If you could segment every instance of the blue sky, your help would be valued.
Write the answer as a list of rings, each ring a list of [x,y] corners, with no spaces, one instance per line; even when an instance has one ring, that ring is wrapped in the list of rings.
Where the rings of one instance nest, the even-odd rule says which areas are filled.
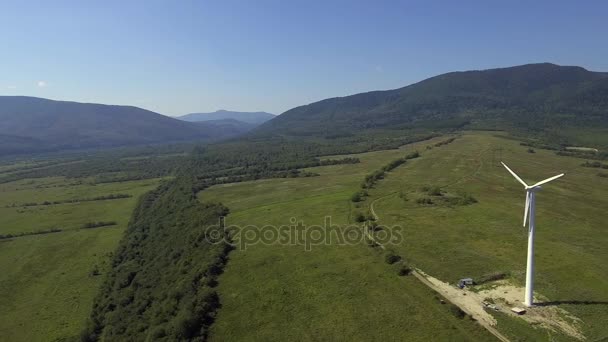
[[[595,71],[608,71],[608,2],[604,1],[330,1],[193,1],[16,1],[0,4],[0,95],[25,95],[75,101],[134,105],[169,115],[223,109],[280,113],[293,107],[327,98],[372,90],[398,88],[437,74],[458,70],[482,69],[545,61],[566,65],[578,65]]]

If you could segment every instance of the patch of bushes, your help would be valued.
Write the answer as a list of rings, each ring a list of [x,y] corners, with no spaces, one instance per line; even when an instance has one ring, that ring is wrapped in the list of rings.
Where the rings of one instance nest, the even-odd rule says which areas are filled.
[[[598,177],[607,178],[608,178],[608,173],[603,173],[601,172],[597,174]]]
[[[232,247],[228,242],[230,238],[223,229],[216,230],[220,235],[218,244],[211,242],[206,234],[206,226],[217,224],[229,211],[220,204],[200,203],[193,193],[193,178],[186,174],[172,181],[164,183],[158,188],[141,197],[133,213],[129,224],[111,262],[111,268],[105,275],[104,281],[94,302],[90,317],[81,335],[82,341],[96,341],[101,339],[110,341],[127,340],[143,340],[152,335],[165,340],[205,340],[220,304],[215,288],[218,276],[222,273]]]
[[[482,284],[488,282],[500,280],[504,279],[508,277],[508,274],[504,272],[496,272],[488,274],[487,274],[480,277],[476,280],[476,284]]]
[[[12,234],[0,234],[0,240],[20,237],[33,235],[37,235],[55,233],[61,232],[62,230],[58,228],[49,228],[51,229],[33,231],[31,232],[23,232]]]
[[[416,201],[417,204],[426,205],[433,205],[434,203],[432,199],[428,197],[420,197],[422,198],[418,198]]]
[[[464,319],[466,317],[466,313],[459,307],[453,304],[449,304],[449,310],[451,314],[460,319]]]
[[[423,186],[420,190],[430,196],[442,196],[443,193],[440,187],[436,186]]]
[[[112,226],[117,225],[117,222],[115,221],[98,221],[96,222],[89,222],[82,225],[81,228],[86,229],[102,227],[108,226]]]
[[[405,158],[406,160],[413,159],[420,157],[420,153],[417,151],[413,151],[415,152],[412,152],[406,155]]]
[[[441,141],[433,145],[436,147],[438,147],[446,145],[451,143],[457,139],[455,137],[445,140]]]
[[[608,164],[604,164],[598,161],[592,161],[594,162],[586,161],[585,163],[581,164],[581,166],[591,168],[597,168],[608,169]]]
[[[411,274],[412,273],[412,269],[410,267],[406,266],[403,266],[399,268],[398,273],[399,276],[406,276]]]
[[[391,264],[391,265],[401,260],[401,257],[393,252],[392,251],[388,251],[385,255],[385,261],[387,264]]]
[[[473,204],[479,202],[471,194],[465,193],[460,193],[456,195],[447,193],[443,191],[440,187],[434,186],[424,186],[419,190],[428,196],[421,197],[416,200],[416,203],[422,205],[444,204],[447,205],[468,205]]]
[[[418,158],[420,155],[418,151],[410,153],[404,157],[392,161],[384,166],[379,170],[377,170],[372,173],[367,175],[361,185],[362,189],[369,189],[373,187],[377,182],[385,177],[387,173],[404,164],[409,159]]]
[[[453,205],[461,205],[461,206],[473,204],[478,202],[473,196],[467,193],[463,193],[456,196],[446,196],[444,199],[448,204]]]
[[[24,207],[45,205],[45,206],[49,205],[53,205],[69,203],[74,203],[95,201],[110,200],[129,198],[133,196],[129,194],[109,194],[111,195],[99,196],[91,198],[75,199],[64,200],[52,201],[44,201],[39,203],[35,202],[27,202],[20,205],[14,204],[5,207],[15,207],[19,206]]]
[[[356,212],[354,216],[355,221],[361,223],[366,221],[366,217],[363,213],[359,212]]]
[[[355,203],[359,202],[365,199],[368,195],[367,191],[363,190],[359,191],[358,191],[351,196],[351,201]]]
[[[528,147],[527,152],[532,154],[537,152],[533,149],[531,148],[529,148]]]

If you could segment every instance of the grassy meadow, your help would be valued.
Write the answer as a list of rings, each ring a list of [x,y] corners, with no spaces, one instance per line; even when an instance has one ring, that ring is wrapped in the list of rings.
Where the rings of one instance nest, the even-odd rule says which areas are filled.
[[[218,288],[223,306],[212,328],[211,340],[258,340],[277,341],[293,339],[304,340],[409,340],[413,341],[444,340],[462,341],[477,340],[493,340],[492,336],[471,320],[456,317],[432,292],[412,277],[398,277],[396,265],[386,264],[381,250],[369,247],[363,242],[343,246],[336,241],[327,245],[312,246],[312,251],[305,251],[303,245],[293,246],[257,244],[232,252],[224,274],[220,276]],[[353,213],[366,208],[356,208],[350,199],[367,173],[403,155],[404,149],[358,154],[359,164],[318,167],[306,170],[319,173],[320,177],[264,180],[215,186],[200,193],[199,199],[220,201],[231,209],[226,225],[289,225],[293,217],[307,225],[321,225],[326,216],[330,216],[334,225],[343,226],[352,221]],[[413,148],[424,148],[428,142],[414,144]]]
[[[559,305],[582,320],[582,330],[590,340],[607,338],[608,327],[601,323],[608,315],[608,252],[605,247],[608,243],[608,237],[605,222],[608,203],[608,179],[597,176],[597,169],[581,167],[582,159],[556,156],[552,151],[537,150],[533,154],[515,141],[498,138],[488,134],[468,134],[452,143],[440,148],[422,152],[422,157],[394,171],[371,192],[374,210],[383,225],[400,225],[405,233],[404,243],[394,248],[418,267],[438,278],[453,283],[464,277],[476,278],[496,272],[506,272],[516,284],[524,285],[527,245],[527,230],[522,227],[523,210],[525,195],[523,188],[500,164],[501,159],[530,184],[563,172],[566,176],[544,186],[537,194],[536,274],[535,289],[538,294]],[[464,206],[420,205],[414,200],[423,186],[438,186],[448,193],[470,193],[479,203]]]
[[[404,241],[392,248],[410,263],[439,279],[453,283],[463,277],[478,277],[495,272],[505,272],[515,284],[523,284],[526,253],[526,232],[522,225],[524,190],[499,164],[502,159],[531,184],[561,172],[567,176],[545,186],[537,196],[536,291],[581,319],[581,329],[589,340],[607,338],[608,329],[603,323],[608,315],[608,261],[605,209],[608,205],[608,179],[597,176],[598,169],[581,168],[582,159],[557,156],[552,151],[538,150],[533,153],[516,141],[502,138],[494,133],[476,132],[465,134],[448,145],[426,149],[446,137],[405,146],[401,149],[357,154],[360,164],[328,166],[306,169],[321,175],[309,178],[275,179],[214,186],[198,194],[202,200],[220,201],[232,209],[226,223],[230,225],[289,225],[291,217],[308,224],[322,224],[324,217],[331,216],[332,223],[339,226],[351,224],[356,212],[368,213],[370,205],[382,225],[398,225],[404,233]],[[231,253],[231,259],[219,281],[222,308],[212,329],[217,340],[253,339],[282,340],[304,336],[305,340],[327,339],[452,340],[491,340],[490,336],[473,322],[456,318],[421,284],[411,277],[398,277],[394,265],[385,264],[381,251],[362,244],[345,246],[335,244],[315,246],[307,253],[299,246],[257,244]],[[413,150],[419,150],[421,155],[390,172],[371,189],[363,202],[353,203],[351,197],[366,175]],[[566,336],[534,327],[504,315],[498,315],[498,329],[514,340],[539,338],[567,340]],[[449,195],[469,194],[479,202],[468,205],[454,205],[442,202],[424,205],[416,202],[423,186],[436,186]]]
[[[95,185],[83,180],[68,179],[61,177],[26,179],[0,184],[0,235],[27,233],[54,228],[62,230],[54,233],[21,236],[0,240],[0,293],[4,293],[0,300],[0,339],[7,341],[54,341],[73,340],[77,338],[90,311],[93,300],[108,264],[109,258],[121,238],[139,196],[157,186],[159,179],[99,184]],[[120,193],[132,195],[128,198],[32,206],[23,207],[24,203],[81,199]],[[81,228],[86,222],[115,221],[117,225],[86,229]],[[4,166],[4,170],[11,170],[11,166]]]

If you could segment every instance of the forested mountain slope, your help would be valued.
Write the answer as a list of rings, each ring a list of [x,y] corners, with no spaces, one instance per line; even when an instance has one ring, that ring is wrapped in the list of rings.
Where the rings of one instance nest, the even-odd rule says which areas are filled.
[[[0,154],[52,151],[79,148],[91,148],[190,140],[213,140],[241,133],[242,129],[227,129],[223,126],[218,128],[218,124],[189,123],[136,107],[57,101],[39,98],[19,96],[0,96]]]
[[[462,127],[503,129],[507,128],[542,129],[564,126],[593,127],[608,127],[608,73],[592,72],[580,67],[562,66],[546,63],[477,71],[452,72],[427,79],[400,89],[363,93],[345,97],[333,98],[294,108],[264,124],[255,132],[259,135],[276,134],[305,135],[334,135],[339,133],[348,134],[359,130],[372,128],[445,127],[458,128]]]

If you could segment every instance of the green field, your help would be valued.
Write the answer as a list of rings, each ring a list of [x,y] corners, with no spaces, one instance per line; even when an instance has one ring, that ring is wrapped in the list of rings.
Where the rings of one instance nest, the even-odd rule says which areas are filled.
[[[581,167],[582,159],[556,156],[553,152],[541,150],[531,153],[514,141],[477,134],[466,136],[449,145],[423,153],[423,157],[395,171],[372,191],[372,198],[380,198],[373,204],[382,224],[402,226],[405,232],[405,242],[395,248],[425,271],[445,281],[455,282],[460,278],[470,276],[474,278],[494,272],[508,272],[515,283],[523,285],[525,274],[527,231],[522,226],[524,195],[523,187],[498,163],[503,160],[530,184],[564,171],[566,176],[545,186],[537,195],[536,291],[581,319],[583,332],[590,340],[608,337],[608,327],[600,323],[608,317],[608,253],[605,247],[608,243],[605,221],[605,209],[608,205],[608,179],[597,176],[597,170]],[[451,193],[466,192],[471,194],[480,202],[467,206],[420,206],[412,200],[405,201],[397,195],[403,193],[413,198],[421,187],[434,184]]]
[[[108,265],[109,258],[121,238],[139,196],[157,186],[159,179],[93,185],[81,180],[67,179],[60,177],[25,179],[0,185],[0,235],[25,233],[54,228],[62,230],[55,233],[23,236],[0,240],[0,292],[4,294],[0,300],[0,339],[7,341],[41,341],[72,340],[78,336],[91,309],[92,302]],[[23,203],[34,202],[59,201],[88,198],[118,193],[133,195],[129,198],[23,207]],[[114,220],[117,225],[81,230],[83,223]],[[92,274],[95,269],[99,271],[98,275]]]
[[[446,305],[442,305],[432,292],[412,277],[398,277],[396,266],[385,264],[381,250],[371,248],[362,243],[351,245],[338,245],[337,240],[335,244],[313,246],[311,251],[304,251],[303,246],[253,245],[244,250],[235,250],[218,284],[223,306],[213,327],[212,340],[284,340],[288,339],[311,340],[382,340],[492,340],[491,336],[472,321],[455,317]],[[354,211],[361,210],[351,205],[350,198],[366,173],[404,154],[402,149],[357,155],[362,161],[358,164],[312,168],[307,170],[319,173],[320,177],[257,181],[213,187],[201,193],[200,198],[204,200],[220,200],[232,209],[226,221],[230,225],[288,225],[292,216],[308,225],[322,224],[325,216],[331,216],[333,225],[344,225],[350,222]],[[411,147],[423,148],[428,142]]]
[[[608,200],[608,179],[596,176],[597,170],[579,167],[584,160],[557,156],[553,152],[540,150],[530,153],[516,141],[502,138],[489,133],[467,133],[450,144],[430,149],[425,148],[442,138],[406,146],[402,149],[358,154],[361,163],[306,169],[321,175],[313,178],[275,179],[214,186],[200,193],[199,199],[220,201],[231,209],[227,225],[289,225],[292,217],[307,224],[322,224],[324,216],[331,216],[333,225],[351,224],[355,212],[367,213],[371,204],[382,225],[400,225],[405,235],[404,241],[392,248],[412,264],[433,276],[452,283],[465,276],[477,277],[494,272],[505,272],[515,284],[521,284],[525,268],[526,234],[521,222],[523,212],[524,190],[499,164],[501,158],[526,180],[534,182],[564,171],[567,176],[548,185],[537,196],[537,292],[582,320],[581,329],[589,340],[606,338],[608,329],[603,323],[608,315],[608,254],[605,248],[608,238],[603,221]],[[302,247],[258,244],[234,252],[218,284],[222,305],[211,338],[281,340],[303,336],[305,340],[327,339],[468,340],[490,339],[480,327],[470,321],[457,319],[420,283],[409,277],[397,277],[395,267],[385,264],[380,251],[362,244],[341,246],[335,244],[315,246],[307,253]],[[423,155],[397,168],[375,186],[366,200],[355,204],[349,200],[366,175],[415,149]],[[438,186],[448,194],[468,193],[479,202],[464,206],[443,204],[421,205],[415,202],[422,186]],[[513,339],[546,337],[561,340],[568,338],[558,332],[545,332],[513,318],[499,316],[499,329]]]

